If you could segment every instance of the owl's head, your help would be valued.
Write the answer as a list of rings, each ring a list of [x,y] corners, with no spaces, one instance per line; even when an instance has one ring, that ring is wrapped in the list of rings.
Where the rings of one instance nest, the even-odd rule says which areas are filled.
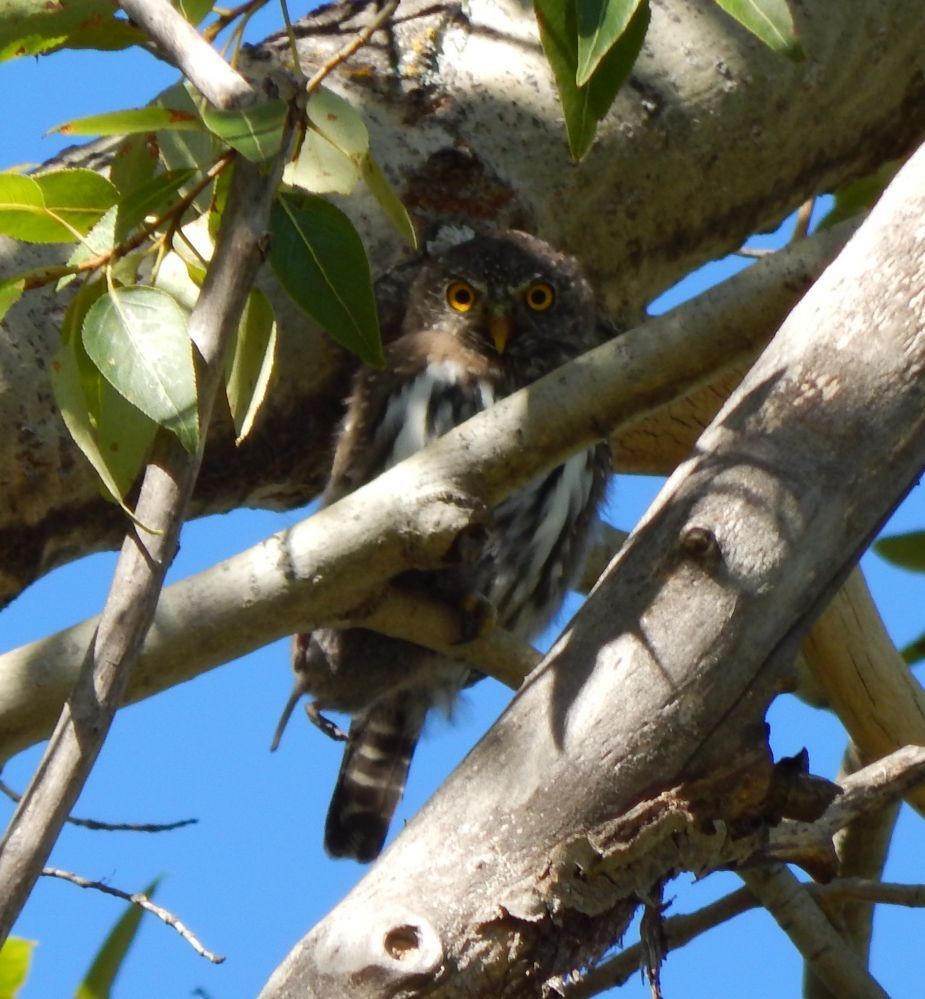
[[[511,230],[497,234],[479,236],[452,247],[429,262],[412,286],[404,332],[427,330],[449,332],[466,346],[515,371],[530,381],[597,343],[593,294],[575,259],[552,249],[546,242],[525,233]]]

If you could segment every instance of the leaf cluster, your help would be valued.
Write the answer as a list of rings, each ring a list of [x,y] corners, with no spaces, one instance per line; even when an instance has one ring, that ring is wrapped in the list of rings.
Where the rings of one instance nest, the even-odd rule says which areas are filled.
[[[80,279],[67,310],[51,372],[54,394],[70,434],[96,470],[106,494],[124,506],[160,429],[174,434],[191,454],[200,446],[195,347],[189,336],[188,319],[208,267],[235,155],[260,163],[279,152],[290,105],[277,98],[240,111],[220,111],[207,105],[189,84],[174,86],[149,107],[120,110],[66,122],[55,130],[70,135],[120,135],[108,179],[86,169],[61,169],[29,175],[0,173],[0,233],[25,242],[75,244],[66,265],[13,276],[0,284],[0,318],[27,289],[56,280],[60,289]],[[307,101],[297,153],[293,155],[271,217],[269,262],[296,303],[340,343],[370,365],[381,365],[383,356],[369,266],[361,239],[346,214],[321,194],[348,194],[362,181],[408,241],[415,244],[414,230],[408,214],[371,153],[368,131],[357,111],[331,91],[319,86]],[[240,444],[251,428],[270,381],[276,346],[276,325],[271,302],[257,290],[251,291],[225,371],[226,395]]]
[[[592,146],[598,124],[611,107],[620,88],[628,77],[641,51],[650,19],[649,0],[533,0],[544,51],[555,75],[571,153],[575,160],[583,159]],[[792,59],[803,57],[786,0],[715,0],[716,4],[732,16],[770,48]]]

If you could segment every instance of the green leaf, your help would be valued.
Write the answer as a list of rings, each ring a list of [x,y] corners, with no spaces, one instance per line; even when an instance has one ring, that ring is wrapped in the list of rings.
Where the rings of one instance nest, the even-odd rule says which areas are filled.
[[[33,178],[4,172],[0,177],[0,232],[20,241],[40,243],[73,242],[76,235],[59,221],[53,218],[46,210],[42,190]]]
[[[35,942],[16,937],[8,937],[0,949],[0,999],[15,999],[26,980],[30,966],[32,951],[35,946]]]
[[[637,9],[625,31],[602,59],[588,82],[580,87],[577,83],[578,65],[578,32],[576,11],[572,2],[564,3],[560,0],[533,0],[540,31],[542,45],[555,76],[566,125],[571,156],[577,161],[584,157],[592,145],[598,124],[610,108],[620,87],[630,73],[642,46],[650,16],[648,1],[644,0]]]
[[[86,234],[118,199],[118,191],[110,181],[96,172],[86,169],[68,169],[40,174],[34,177],[42,193],[46,209],[82,235]]]
[[[129,903],[125,911],[115,924],[92,962],[91,966],[76,992],[75,999],[109,999],[114,981],[136,936],[144,910],[139,906]],[[150,898],[154,893],[162,878],[157,878],[143,890],[143,894]]]
[[[255,289],[250,292],[237,332],[234,349],[226,358],[225,371],[226,394],[237,435],[235,444],[240,444],[250,431],[257,412],[264,399],[274,363],[277,338],[277,329],[271,304],[263,293]]]
[[[207,104],[201,109],[202,120],[213,133],[252,162],[263,162],[278,152],[281,146],[283,133],[289,107],[282,99],[274,99],[250,108],[235,110],[222,110],[214,108]]]
[[[203,131],[204,127],[199,115],[193,112],[152,105],[144,108],[119,110],[75,119],[61,124],[49,130],[49,134],[58,133],[69,135],[90,135],[107,136],[154,132],[160,130],[180,130]]]
[[[174,5],[192,25],[197,25],[211,12],[213,5],[213,0],[172,0]]]
[[[892,564],[904,569],[915,572],[925,572],[925,531],[915,531],[882,538],[874,543],[874,550],[883,558]]]
[[[89,231],[118,197],[116,189],[107,179],[91,170],[70,169],[50,172],[30,177],[8,173],[0,174],[0,232],[27,242],[71,242]]]
[[[117,218],[115,229],[115,243],[120,243],[150,215],[162,215],[177,195],[179,189],[198,173],[195,169],[189,168],[158,174],[128,193],[116,206]]]
[[[25,280],[24,276],[20,275],[0,282],[0,320],[2,320],[11,307],[19,300],[24,290]]]
[[[417,237],[411,217],[377,162],[371,154],[367,154],[362,161],[362,173],[365,184],[394,225],[402,237],[414,248],[418,246]]]
[[[283,177],[284,182],[317,194],[329,193],[350,194],[361,177],[361,169],[354,160],[333,144],[323,135],[309,128],[297,158],[286,166]]]
[[[82,337],[87,353],[108,381],[130,402],[154,421],[176,433],[184,447],[192,453],[198,446],[198,411],[192,345],[188,335],[188,315],[171,296],[157,289],[145,287],[113,289],[91,307],[83,324]]]
[[[115,231],[117,216],[117,208],[112,206],[86,236],[83,242],[77,245],[67,262],[69,266],[77,266],[92,258],[111,251],[116,244]],[[59,290],[75,279],[76,275],[73,274],[60,278],[55,289]]]
[[[283,180],[313,193],[351,193],[361,176],[362,168],[369,151],[369,135],[362,118],[348,102],[333,92],[321,87],[310,97],[306,110],[310,126],[298,158],[287,167]]]
[[[642,0],[576,0],[578,39],[576,84],[581,87],[589,81],[603,59],[621,37]]]
[[[127,136],[116,148],[110,165],[109,178],[123,196],[149,179],[155,174],[159,161],[157,145],[151,132]]]
[[[787,0],[715,0],[716,3],[772,50],[794,61],[804,59],[804,53],[797,39]]]
[[[210,131],[192,131],[158,130],[156,137],[162,160],[168,169],[179,169],[192,168],[202,171],[207,170],[219,155],[219,143]],[[162,93],[155,102],[159,106],[173,109],[179,112],[199,114],[198,108],[190,92],[190,84],[178,83]],[[202,213],[208,210],[209,194],[204,192],[196,199],[196,206]]]
[[[50,52],[63,47],[115,50],[146,41],[145,34],[122,17],[117,17],[115,5],[109,0],[4,0],[0,0],[0,61],[23,56]]]
[[[370,365],[382,366],[384,362],[375,301],[371,284],[368,260],[361,240],[347,215],[320,197],[282,193],[276,198],[271,215],[271,239],[269,259],[277,278],[296,303],[330,333],[333,338]]]
[[[72,438],[96,471],[106,494],[125,508],[123,500],[137,478],[146,458],[158,426],[123,399],[103,377],[86,353],[79,332],[89,310],[105,291],[105,286],[100,280],[80,287],[66,312],[62,329],[62,342],[52,361],[52,386],[56,402]]]
[[[901,651],[902,656],[908,664],[912,665],[925,659],[925,632],[916,639],[904,647]]]
[[[320,87],[311,95],[306,108],[306,114],[315,129],[346,155],[358,162],[369,150],[369,138],[368,131],[362,118],[349,102],[327,88]]]
[[[883,164],[870,174],[846,184],[834,192],[835,204],[819,223],[817,230],[825,229],[869,209],[874,205],[900,168],[902,161],[893,159]]]
[[[226,168],[218,174],[212,186],[212,195],[208,211],[207,230],[213,244],[217,238],[226,204],[233,171]]]

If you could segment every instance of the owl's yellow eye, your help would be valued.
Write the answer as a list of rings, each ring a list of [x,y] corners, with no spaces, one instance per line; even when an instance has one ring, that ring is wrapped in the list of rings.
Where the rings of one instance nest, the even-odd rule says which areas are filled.
[[[555,293],[553,287],[545,282],[539,281],[530,285],[526,290],[524,294],[524,300],[529,308],[535,311],[540,312],[548,310],[554,303],[555,299]]]
[[[466,313],[474,306],[477,297],[477,293],[474,287],[466,281],[457,280],[450,283],[446,289],[446,301],[452,309],[460,313]]]

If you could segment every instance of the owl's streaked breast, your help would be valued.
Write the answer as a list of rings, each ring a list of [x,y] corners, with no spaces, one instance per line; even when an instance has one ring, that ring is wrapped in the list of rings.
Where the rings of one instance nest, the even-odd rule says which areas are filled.
[[[460,365],[451,360],[428,363],[420,373],[405,384],[388,399],[382,421],[375,435],[375,443],[387,456],[384,467],[388,468],[406,459],[429,443],[492,404],[496,397],[496,390],[488,379],[467,377]]]

